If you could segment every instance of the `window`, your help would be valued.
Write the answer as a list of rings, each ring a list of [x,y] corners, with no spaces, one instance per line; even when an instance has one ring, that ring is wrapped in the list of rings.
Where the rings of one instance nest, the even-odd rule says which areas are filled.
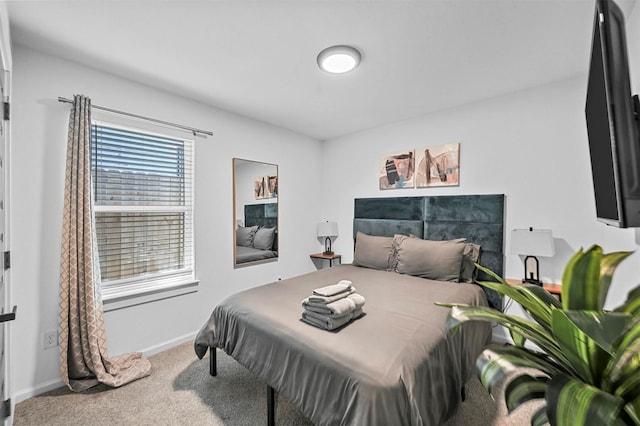
[[[192,181],[192,140],[175,138],[93,121],[92,128],[91,165],[94,190],[97,241],[103,294],[105,298],[171,287],[179,283],[194,279],[192,226],[193,222]]]

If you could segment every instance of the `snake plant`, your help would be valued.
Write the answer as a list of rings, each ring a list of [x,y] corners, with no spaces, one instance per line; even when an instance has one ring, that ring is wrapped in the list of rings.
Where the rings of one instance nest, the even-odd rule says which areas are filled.
[[[498,382],[510,377],[505,389],[505,401],[509,413],[525,402],[535,399],[544,399],[544,404],[532,414],[531,425],[538,425],[640,425],[640,285],[629,292],[626,302],[615,310],[605,310],[604,305],[615,268],[632,252],[615,252],[605,254],[600,246],[594,245],[585,251],[579,250],[566,265],[562,280],[561,302],[539,286],[530,284],[512,286],[492,271],[476,265],[497,281],[478,283],[514,300],[522,306],[528,314],[528,318],[504,313],[488,307],[453,304],[437,304],[451,308],[447,322],[447,329],[454,334],[462,322],[471,321],[495,322],[507,328],[514,344],[492,344],[479,355],[476,365],[481,382],[490,393]],[[509,374],[523,366],[527,372],[519,375]]]

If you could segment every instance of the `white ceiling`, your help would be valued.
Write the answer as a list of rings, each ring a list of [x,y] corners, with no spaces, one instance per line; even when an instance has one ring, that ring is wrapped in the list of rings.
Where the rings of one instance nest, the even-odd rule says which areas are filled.
[[[185,1],[66,1],[7,1],[13,42],[101,69],[218,107],[324,140],[440,110],[587,73],[595,0],[397,0]],[[361,67],[345,75],[330,75],[319,70],[315,58],[322,49],[335,44],[351,44],[362,52]],[[628,15],[636,0],[618,1]]]

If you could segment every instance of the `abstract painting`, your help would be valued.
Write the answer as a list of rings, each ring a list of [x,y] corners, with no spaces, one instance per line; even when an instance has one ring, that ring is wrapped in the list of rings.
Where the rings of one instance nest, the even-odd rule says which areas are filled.
[[[379,189],[413,188],[415,180],[415,165],[414,150],[384,155],[381,162],[381,166],[379,174]]]
[[[459,163],[460,143],[451,143],[442,145],[428,147],[423,149],[416,150],[416,187],[420,188],[442,186],[454,186],[459,185]]]
[[[254,181],[254,193],[255,199],[277,198],[278,194],[278,176],[267,176],[260,176],[258,179]]]

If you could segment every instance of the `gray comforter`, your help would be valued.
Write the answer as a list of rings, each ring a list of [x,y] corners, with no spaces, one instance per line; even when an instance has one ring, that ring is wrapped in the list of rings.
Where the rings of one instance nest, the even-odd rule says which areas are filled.
[[[258,287],[235,294],[216,307],[196,337],[195,352],[202,359],[209,347],[219,347],[298,406],[315,424],[326,425],[409,425],[440,424],[454,413],[461,401],[460,390],[474,372],[475,358],[490,340],[491,330],[487,323],[465,323],[458,334],[451,336],[443,330],[448,309],[434,306],[434,302],[456,302],[487,305],[484,293],[478,285],[433,281],[400,274],[346,265],[342,265]],[[366,298],[365,315],[334,332],[319,329],[301,322],[301,301],[316,288],[335,283],[342,279],[351,280],[358,293]]]

